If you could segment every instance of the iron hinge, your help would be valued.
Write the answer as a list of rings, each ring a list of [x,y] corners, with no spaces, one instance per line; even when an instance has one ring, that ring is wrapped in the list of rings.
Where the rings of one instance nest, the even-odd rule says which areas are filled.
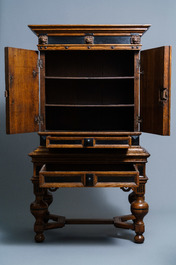
[[[142,123],[142,118],[139,116],[137,116],[137,123]]]
[[[136,64],[136,70],[138,73],[139,74],[144,74],[144,72],[141,68],[141,60],[139,59],[137,59]]]
[[[35,119],[34,119],[37,124],[43,124],[43,116],[35,116]]]
[[[42,69],[43,67],[43,63],[42,59],[38,59],[37,64],[38,67]]]
[[[137,69],[139,69],[141,64],[141,63],[140,59],[137,59],[136,65]]]

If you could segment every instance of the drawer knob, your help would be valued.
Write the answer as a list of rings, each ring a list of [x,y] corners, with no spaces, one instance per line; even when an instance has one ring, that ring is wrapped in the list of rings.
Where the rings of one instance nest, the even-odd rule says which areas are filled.
[[[93,139],[91,138],[85,138],[84,141],[84,147],[91,146],[93,146]]]
[[[94,175],[92,174],[86,174],[86,186],[90,186],[89,187],[94,185]]]

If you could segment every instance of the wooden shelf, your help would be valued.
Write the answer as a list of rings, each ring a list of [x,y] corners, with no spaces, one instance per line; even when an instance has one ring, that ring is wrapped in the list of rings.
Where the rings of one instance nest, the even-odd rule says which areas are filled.
[[[95,77],[89,76],[91,77],[87,76],[82,76],[84,77],[75,76],[77,77],[73,76],[74,77],[70,76],[71,77],[65,76],[66,77],[62,76],[45,76],[45,79],[77,79],[75,80],[84,79],[82,80],[87,79],[101,79],[99,80],[104,79],[134,79],[134,76],[110,76],[112,77],[104,76],[100,77],[100,76]]]
[[[101,104],[100,106],[100,104],[94,105],[96,104],[92,105],[94,104],[89,105],[91,104],[88,105],[82,104],[45,104],[46,107],[134,107],[134,104],[111,104],[105,105]]]

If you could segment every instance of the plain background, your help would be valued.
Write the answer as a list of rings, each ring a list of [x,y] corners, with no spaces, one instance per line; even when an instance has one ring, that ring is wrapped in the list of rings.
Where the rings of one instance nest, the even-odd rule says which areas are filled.
[[[54,0],[46,1],[32,0],[28,1],[22,0],[0,0],[0,140],[0,242],[1,246],[0,253],[0,265],[13,264],[46,264],[53,262],[63,264],[126,264],[130,261],[130,264],[176,264],[176,254],[175,250],[176,242],[176,230],[174,222],[176,215],[176,203],[175,196],[176,176],[175,171],[176,157],[175,153],[176,141],[176,126],[175,122],[176,112],[175,100],[176,96],[175,84],[176,80],[176,51],[175,47],[176,41],[175,27],[176,23],[176,0],[149,0],[145,1],[137,0],[85,0]],[[4,46],[31,49],[36,49],[37,37],[28,29],[27,24],[152,24],[151,29],[142,38],[143,49],[151,48],[166,45],[172,45],[172,93],[171,116],[171,136],[167,137],[145,134],[141,135],[141,145],[147,149],[151,155],[147,167],[147,174],[149,178],[146,191],[146,200],[150,206],[150,213],[145,217],[146,229],[144,245],[137,245],[132,242],[134,232],[118,230],[110,226],[93,227],[85,226],[72,226],[58,230],[46,232],[47,238],[44,244],[35,244],[33,240],[33,226],[34,220],[29,210],[29,205],[34,199],[31,182],[32,170],[32,164],[27,154],[39,145],[39,138],[37,134],[6,135],[5,128],[5,100],[4,96],[5,84],[4,61]],[[127,194],[118,189],[61,189],[54,194],[55,202],[52,207],[52,211],[68,217],[109,217],[129,213],[129,205],[127,201]]]

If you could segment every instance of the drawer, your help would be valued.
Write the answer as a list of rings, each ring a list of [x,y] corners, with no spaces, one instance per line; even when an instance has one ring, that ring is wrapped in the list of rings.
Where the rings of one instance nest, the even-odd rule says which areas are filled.
[[[124,164],[108,165],[69,165],[47,164],[43,165],[39,173],[40,187],[46,188],[69,187],[134,187],[138,186],[139,182],[139,172],[136,165],[129,163]]]
[[[122,148],[126,149],[130,147],[131,145],[131,138],[130,136],[118,137],[63,137],[51,136],[47,136],[46,139],[46,147],[49,148]]]

